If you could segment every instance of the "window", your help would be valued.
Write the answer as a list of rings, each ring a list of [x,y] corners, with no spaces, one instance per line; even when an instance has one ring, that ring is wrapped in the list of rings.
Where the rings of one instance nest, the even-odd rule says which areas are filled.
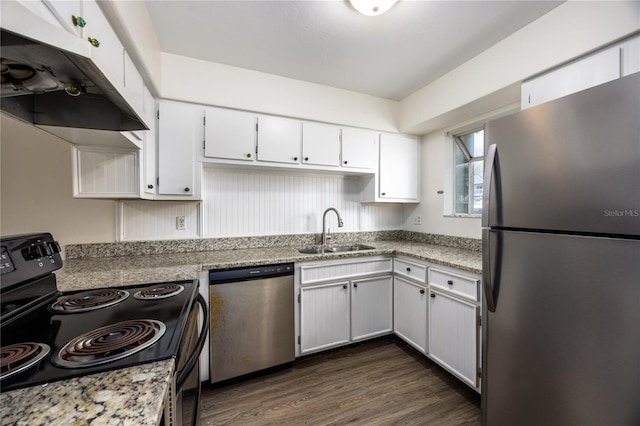
[[[479,129],[465,134],[454,135],[454,171],[453,175],[454,181],[454,187],[453,214],[481,215],[482,211],[484,148],[484,129]]]

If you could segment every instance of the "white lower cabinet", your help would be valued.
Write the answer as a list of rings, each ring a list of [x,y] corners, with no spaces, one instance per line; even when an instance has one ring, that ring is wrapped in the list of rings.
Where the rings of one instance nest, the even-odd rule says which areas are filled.
[[[318,351],[347,343],[350,337],[349,322],[350,299],[349,294],[349,281],[343,281],[300,288],[300,348],[302,354]]]
[[[394,333],[399,337],[422,353],[427,353],[427,290],[426,286],[418,284],[403,278],[396,276],[394,278]]]
[[[299,317],[298,340],[299,348],[298,355],[304,355],[393,332],[393,295],[392,262],[390,258],[371,257],[363,258],[302,264],[299,269],[297,285]]]
[[[429,292],[429,356],[442,365],[472,387],[478,387],[478,326],[477,322],[479,306],[432,289]]]

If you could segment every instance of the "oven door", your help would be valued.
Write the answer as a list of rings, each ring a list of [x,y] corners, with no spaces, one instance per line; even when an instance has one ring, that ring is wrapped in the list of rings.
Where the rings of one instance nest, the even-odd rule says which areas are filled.
[[[165,403],[164,415],[162,424],[169,426],[190,426],[199,424],[200,390],[200,379],[199,356],[203,348],[208,331],[209,313],[203,297],[199,294],[190,312],[184,335],[181,341],[177,362],[176,372]],[[203,312],[203,320],[200,332],[198,332],[198,308],[198,304]]]

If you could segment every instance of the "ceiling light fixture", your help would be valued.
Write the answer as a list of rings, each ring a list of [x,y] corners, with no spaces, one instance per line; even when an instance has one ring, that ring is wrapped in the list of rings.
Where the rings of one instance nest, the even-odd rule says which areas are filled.
[[[390,9],[398,0],[347,0],[355,10],[367,16],[375,16],[380,15],[384,13]]]

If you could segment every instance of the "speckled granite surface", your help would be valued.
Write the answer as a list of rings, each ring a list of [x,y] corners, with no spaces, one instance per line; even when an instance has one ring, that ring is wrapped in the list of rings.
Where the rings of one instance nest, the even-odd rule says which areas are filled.
[[[56,272],[58,287],[61,291],[70,291],[93,288],[114,287],[164,281],[199,278],[201,271],[213,269],[277,263],[314,261],[318,260],[357,257],[365,255],[404,255],[478,274],[481,274],[481,253],[457,248],[419,242],[399,241],[382,241],[364,241],[376,248],[372,250],[312,255],[298,253],[299,246],[270,247],[164,254],[158,254],[131,256],[91,257],[65,260],[63,269]]]
[[[58,425],[90,425],[94,426],[109,425],[158,425],[161,419],[164,400],[174,368],[173,359],[113,371],[86,376],[8,392],[0,394],[1,420],[3,426],[14,425],[34,426],[43,425],[51,426]]]

